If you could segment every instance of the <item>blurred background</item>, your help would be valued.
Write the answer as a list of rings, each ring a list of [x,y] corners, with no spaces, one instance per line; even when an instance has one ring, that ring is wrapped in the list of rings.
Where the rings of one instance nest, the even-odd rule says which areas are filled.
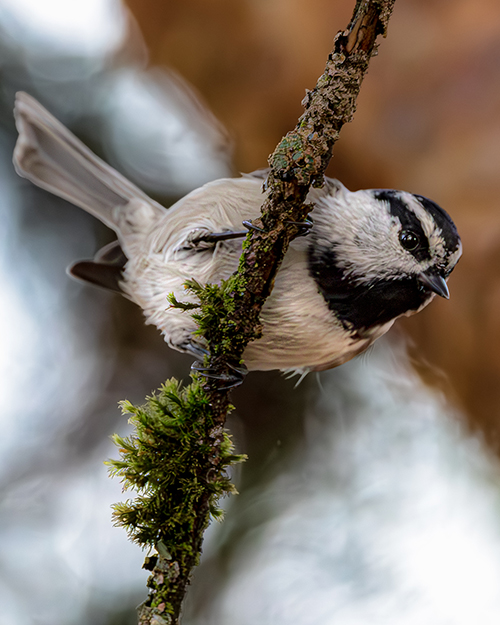
[[[450,280],[451,301],[436,301],[418,316],[403,320],[371,351],[339,369],[309,377],[298,387],[275,372],[251,374],[234,396],[236,408],[228,423],[239,449],[250,457],[234,476],[241,494],[226,501],[226,521],[211,525],[185,608],[185,625],[330,625],[497,624],[500,620],[500,215],[500,4],[492,0],[397,0],[387,39],[383,40],[363,85],[354,122],[343,129],[329,172],[350,188],[397,187],[433,198],[452,215],[462,236],[465,254]],[[116,403],[125,398],[138,403],[169,376],[188,379],[190,358],[168,349],[155,329],[144,325],[140,311],[121,297],[69,280],[64,269],[77,258],[89,258],[114,235],[84,212],[35,188],[15,174],[10,160],[16,136],[12,115],[14,92],[24,89],[36,97],[100,155],[166,206],[205,181],[265,166],[267,157],[302,112],[301,101],[323,70],[335,33],[347,25],[355,0],[71,0],[0,0],[0,393],[0,625],[128,625],[135,622],[135,606],[146,597],[143,555],[111,521],[110,504],[123,498],[119,482],[107,478],[103,460],[116,455],[108,436],[129,431]]]

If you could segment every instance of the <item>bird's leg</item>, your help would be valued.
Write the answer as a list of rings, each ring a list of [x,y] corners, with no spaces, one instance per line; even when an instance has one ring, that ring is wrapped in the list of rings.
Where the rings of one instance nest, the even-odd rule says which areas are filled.
[[[215,233],[208,233],[201,236],[197,238],[192,242],[199,243],[199,242],[216,243],[222,241],[245,237],[248,233],[248,230],[255,230],[261,232],[265,232],[263,229],[255,225],[249,220],[246,220],[241,223],[248,229],[241,231],[227,231]]]
[[[222,241],[245,237],[247,234],[247,230],[243,231],[228,231],[216,233],[210,233],[203,235],[196,239],[196,243],[200,242],[215,243]]]
[[[229,230],[224,232],[208,233],[202,235],[193,240],[192,243],[196,245],[200,243],[213,243],[245,237],[250,229],[258,232],[265,233],[265,230],[254,224],[249,219],[242,222],[247,230],[239,231],[233,231]],[[291,221],[286,221],[285,224],[294,225],[299,229],[298,236],[304,236],[308,234],[314,223],[307,219],[301,222]]]

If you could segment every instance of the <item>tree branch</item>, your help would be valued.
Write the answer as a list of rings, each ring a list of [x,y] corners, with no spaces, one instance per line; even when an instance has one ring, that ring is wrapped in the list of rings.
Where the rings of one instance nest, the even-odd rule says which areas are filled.
[[[272,289],[275,277],[291,240],[300,230],[286,222],[304,222],[312,206],[304,203],[311,186],[322,186],[324,173],[332,155],[333,145],[337,140],[342,126],[353,118],[357,96],[371,57],[375,50],[375,42],[378,35],[385,35],[394,0],[358,0],[353,17],[347,30],[337,34],[325,70],[314,89],[308,92],[303,102],[305,109],[295,128],[284,137],[268,160],[271,168],[267,182],[268,194],[262,209],[262,217],[254,223],[264,231],[253,230],[247,238],[238,273],[224,286],[230,302],[218,301],[224,308],[226,323],[221,326],[210,315],[209,298],[202,299],[208,305],[200,319],[200,324],[209,343],[212,356],[211,367],[223,370],[235,358],[240,359],[247,344],[261,336],[259,314]],[[217,391],[217,384],[207,385],[207,392]],[[215,310],[215,317],[221,317],[220,307]]]
[[[126,486],[138,490],[139,496],[134,500],[115,506],[115,522],[126,527],[131,537],[142,545],[156,548],[157,554],[146,559],[144,567],[153,572],[148,582],[150,594],[139,610],[139,625],[178,625],[182,602],[194,566],[198,563],[203,535],[211,514],[218,516],[217,501],[220,496],[234,490],[225,473],[228,465],[243,458],[234,455],[224,424],[230,408],[229,393],[221,380],[206,380],[195,374],[193,384],[183,389],[174,381],[169,382],[140,409],[126,403],[125,409],[137,429],[135,435],[127,439],[116,438],[123,460],[110,462],[113,472],[123,478]],[[323,176],[342,126],[352,120],[361,83],[375,50],[376,37],[385,34],[395,0],[357,0],[353,16],[347,29],[337,34],[325,70],[312,91],[308,92],[303,102],[305,109],[295,129],[285,136],[269,159],[271,169],[267,182],[267,195],[260,219],[253,223],[263,231],[252,230],[245,242],[238,272],[221,285],[189,285],[200,299],[200,310],[196,315],[200,332],[208,342],[210,355],[205,365],[223,375],[239,364],[246,345],[261,336],[260,311],[273,286],[274,280],[290,242],[301,229],[289,223],[304,221],[312,207],[305,202],[310,187],[323,185]]]

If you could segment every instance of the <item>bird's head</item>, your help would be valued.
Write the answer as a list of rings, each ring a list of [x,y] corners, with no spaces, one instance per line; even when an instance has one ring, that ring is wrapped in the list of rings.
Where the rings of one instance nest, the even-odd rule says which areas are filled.
[[[383,324],[401,315],[416,312],[429,303],[434,294],[447,298],[449,294],[446,281],[461,255],[461,243],[456,227],[447,213],[434,202],[422,196],[402,191],[375,189],[352,192],[336,181],[330,181],[329,192],[319,200],[313,214],[314,226],[309,245],[309,259],[311,272],[330,307],[346,325],[357,330]]]

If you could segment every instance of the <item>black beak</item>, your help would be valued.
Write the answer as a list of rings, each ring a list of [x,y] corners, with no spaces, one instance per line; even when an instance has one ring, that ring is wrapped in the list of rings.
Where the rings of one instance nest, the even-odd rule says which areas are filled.
[[[417,280],[427,289],[446,299],[450,297],[448,288],[445,280],[442,276],[436,275],[429,275],[425,273],[422,273],[417,276]]]

